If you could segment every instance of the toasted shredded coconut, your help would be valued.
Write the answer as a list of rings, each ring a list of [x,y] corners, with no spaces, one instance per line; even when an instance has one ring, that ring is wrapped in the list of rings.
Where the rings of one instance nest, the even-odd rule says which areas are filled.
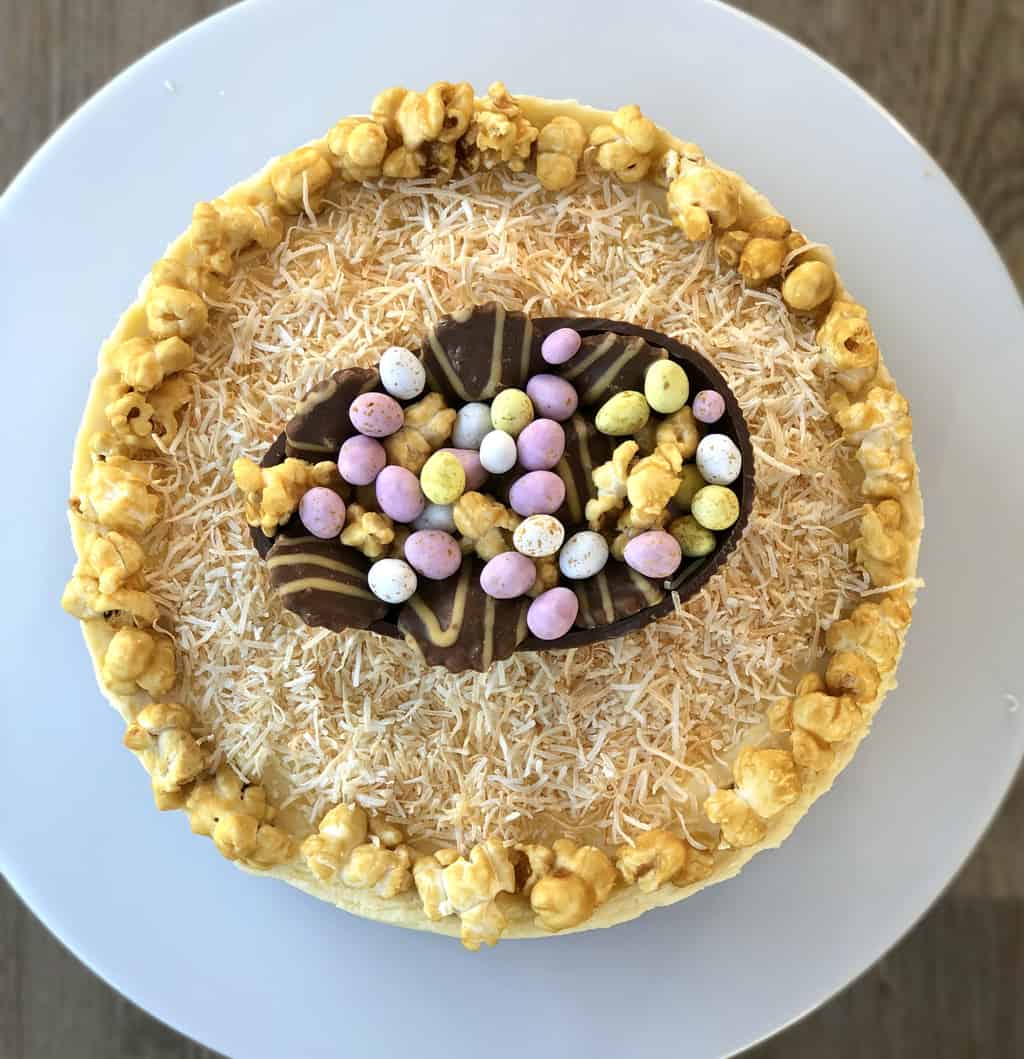
[[[701,831],[701,802],[712,785],[723,782],[740,744],[766,738],[765,710],[820,660],[824,629],[862,596],[869,582],[852,561],[850,544],[861,505],[837,431],[827,414],[812,325],[787,313],[776,291],[745,291],[735,273],[719,271],[712,246],[689,244],[670,225],[646,191],[588,175],[572,193],[550,196],[530,176],[490,173],[435,186],[424,181],[352,186],[313,223],[303,215],[270,258],[258,253],[242,262],[197,351],[198,384],[188,429],[178,433],[161,487],[168,508],[156,541],[152,580],[159,599],[177,616],[174,632],[184,672],[183,694],[236,770],[263,781],[294,821],[312,825],[332,804],[356,801],[400,824],[413,839],[469,845],[488,835],[542,840],[563,832],[607,845],[654,825]],[[309,387],[342,365],[370,364],[391,343],[417,347],[425,328],[447,312],[492,298],[536,316],[575,314],[617,318],[661,330],[711,356],[729,380],[749,423],[756,454],[757,496],[747,533],[728,563],[700,594],[657,623],[626,637],[568,652],[518,653],[481,675],[425,668],[406,644],[359,632],[340,635],[308,628],[280,606],[251,544],[229,468],[236,455],[260,456]]]

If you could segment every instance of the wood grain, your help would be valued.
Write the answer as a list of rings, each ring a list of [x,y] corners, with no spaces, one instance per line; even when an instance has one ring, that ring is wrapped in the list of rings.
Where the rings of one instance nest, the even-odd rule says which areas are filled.
[[[835,63],[881,101],[926,146],[957,183],[1003,253],[1020,287],[1024,288],[1024,0],[741,0],[739,6],[783,29]],[[1006,1059],[1024,1055],[1024,1014],[1021,1003],[1024,949],[1024,783],[1020,777],[1002,813],[948,892],[899,945],[856,983],[807,1019],[749,1053],[751,1059]],[[227,4],[205,0],[0,0],[0,186],[4,186],[58,122],[126,65],[174,33]],[[126,1001],[79,964],[30,914],[4,883],[0,891],[0,1056],[4,1059],[112,1059],[216,1059],[215,1054],[173,1032]]]

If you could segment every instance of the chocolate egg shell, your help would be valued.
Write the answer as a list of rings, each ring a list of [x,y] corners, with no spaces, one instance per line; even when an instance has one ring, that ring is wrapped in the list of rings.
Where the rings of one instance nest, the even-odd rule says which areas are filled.
[[[577,391],[581,405],[600,404],[620,391],[643,391],[646,372],[651,365],[667,356],[665,350],[649,343],[640,335],[628,336],[609,331],[603,334],[584,337],[579,353],[557,374],[572,383]]]
[[[371,564],[360,552],[343,545],[336,539],[324,540],[305,533],[293,535],[280,532],[267,557],[270,580],[285,608],[294,612],[308,625],[339,631],[349,628],[365,629],[388,613],[388,605],[373,594],[368,586],[367,573]]]
[[[307,393],[298,404],[285,429],[286,441],[286,456],[304,459],[312,463],[336,459],[342,442],[357,432],[350,422],[348,412],[352,401],[361,394],[379,388],[379,377],[376,369],[350,368],[334,373]]]
[[[421,581],[419,591],[404,604],[399,613],[398,632],[416,646],[428,664],[445,666],[449,671],[486,670],[495,662],[510,656],[527,636],[526,615],[528,598],[495,599],[484,592],[480,584],[480,575],[484,564],[475,557],[464,561],[458,574],[443,581]]]
[[[496,303],[489,303],[445,317],[427,337],[422,350],[422,358],[430,388],[440,392],[451,402],[459,403],[491,400],[501,389],[522,387],[532,374],[543,371],[546,366],[540,352],[541,337],[537,334],[532,321],[522,313],[505,309]]]
[[[528,635],[525,600],[494,600],[493,621],[486,621],[486,595],[478,585],[482,563],[474,557],[466,559],[456,578],[424,584],[423,591],[404,604],[388,608],[380,600],[369,625],[372,631],[418,644],[429,664],[442,664],[455,671],[484,667],[516,650],[569,649],[626,635],[672,612],[674,591],[683,601],[694,595],[721,566],[740,538],[748,520],[754,497],[754,460],[748,432],[740,409],[722,374],[703,356],[668,336],[629,324],[598,318],[547,318],[534,321],[531,349],[558,327],[573,327],[586,339],[599,339],[612,331],[626,340],[637,338],[664,352],[684,367],[694,390],[706,389],[718,392],[725,402],[725,415],[714,429],[735,441],[743,458],[742,473],[732,487],[740,503],[740,517],[719,539],[714,553],[685,561],[669,582],[649,580],[619,561],[609,561],[599,576],[573,584],[581,605],[576,626],[557,641],[547,642]],[[556,514],[572,532],[583,527],[585,502],[593,495],[591,471],[610,457],[614,441],[597,433],[583,415],[565,423],[567,450],[555,470],[566,486],[566,501]],[[501,499],[521,471],[489,478],[485,491]],[[284,433],[269,448],[260,464],[271,467],[286,458]],[[259,555],[266,556],[278,538],[264,536],[257,526],[249,528]],[[307,536],[296,516],[277,533],[280,539]],[[462,577],[468,574],[476,591],[463,593],[460,622],[453,622]],[[539,360],[528,367],[528,372],[551,370]],[[502,385],[524,386],[524,378],[518,374]],[[369,564],[356,552],[351,564],[362,569]],[[319,541],[319,545],[343,548],[338,542]],[[427,601],[410,609],[412,601],[421,597]],[[367,621],[360,611],[356,620]],[[489,642],[485,630],[493,629]]]
[[[576,623],[579,627],[590,629],[607,626],[631,617],[662,602],[666,592],[655,582],[616,560],[612,560],[596,575],[585,580],[572,582],[570,586],[576,594],[580,607]]]

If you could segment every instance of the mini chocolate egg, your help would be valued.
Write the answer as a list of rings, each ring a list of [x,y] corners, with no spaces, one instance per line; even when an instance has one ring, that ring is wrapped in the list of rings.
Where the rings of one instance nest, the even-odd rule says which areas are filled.
[[[716,538],[712,532],[699,524],[692,516],[688,515],[673,520],[669,527],[669,531],[679,542],[683,556],[690,558],[702,557],[714,551],[716,544]]]
[[[706,482],[715,485],[729,485],[738,478],[742,469],[742,457],[738,448],[731,438],[723,434],[707,434],[699,443],[696,452],[696,465]]]
[[[564,454],[566,441],[564,430],[560,424],[550,419],[537,419],[523,427],[517,440],[518,459],[521,466],[527,471],[542,470],[549,470],[555,467]]]
[[[454,447],[465,449],[479,450],[483,439],[492,428],[490,405],[480,402],[471,402],[464,405],[458,410],[451,440]]]
[[[523,390],[510,388],[501,391],[494,399],[491,406],[491,421],[494,429],[504,431],[514,437],[534,418],[534,410],[531,400]]]
[[[570,419],[578,407],[578,396],[573,385],[555,374],[540,374],[534,376],[527,382],[526,391],[532,402],[536,413],[543,417],[560,422]]]
[[[689,511],[693,496],[707,484],[695,464],[684,464],[680,471],[680,483],[673,497],[673,502],[684,512]]]
[[[551,589],[538,596],[531,604],[527,612],[527,627],[534,636],[545,641],[555,640],[565,635],[572,627],[578,615],[579,609],[578,599],[571,589],[559,586]]]
[[[346,505],[340,496],[328,487],[315,486],[306,491],[300,499],[298,510],[300,520],[309,532],[318,538],[327,539],[338,537],[344,527],[346,514]]]
[[[719,531],[727,529],[737,521],[740,513],[739,501],[735,493],[725,486],[715,484],[706,486],[697,492],[691,503],[691,514],[699,524],[710,530]]]
[[[567,327],[557,329],[546,336],[541,345],[541,355],[548,364],[563,364],[572,359],[580,349],[581,343],[581,336],[573,329]]]
[[[479,452],[482,466],[490,473],[498,475],[506,473],[515,465],[517,458],[517,450],[516,441],[511,434],[501,430],[491,430],[482,440]]]
[[[691,405],[694,418],[699,422],[710,424],[714,423],[721,419],[725,412],[725,401],[721,394],[713,390],[702,390],[695,395]]]
[[[662,530],[652,530],[640,534],[627,542],[624,552],[625,562],[633,569],[650,578],[669,578],[679,566],[682,556],[680,544],[670,533]]]
[[[598,410],[595,416],[595,425],[600,432],[612,436],[623,437],[635,434],[646,425],[650,416],[650,408],[644,395],[636,391],[627,390],[617,393],[606,401]]]
[[[420,485],[424,495],[430,502],[442,504],[452,504],[465,492],[467,479],[460,459],[450,451],[439,451],[432,454],[423,466],[420,476]]]
[[[370,590],[380,599],[392,605],[404,602],[413,596],[417,590],[418,580],[413,568],[404,560],[396,558],[384,558],[373,563],[368,572],[367,577]]]
[[[396,465],[388,465],[380,472],[375,481],[375,496],[382,511],[396,522],[411,523],[422,514],[426,503],[417,477],[407,469]]]
[[[378,367],[381,383],[386,391],[394,397],[403,400],[410,400],[419,396],[422,392],[426,383],[425,369],[421,361],[408,349],[398,346],[391,346],[382,353]]]
[[[404,422],[404,412],[396,400],[389,395],[377,392],[362,393],[354,399],[349,409],[349,417],[352,424],[360,434],[376,438],[389,436],[399,430]]]
[[[480,584],[486,594],[496,599],[512,599],[526,594],[534,585],[537,574],[536,567],[531,559],[517,551],[510,551],[499,554],[487,562],[480,574]]]
[[[441,448],[439,452],[452,454],[459,460],[465,474],[466,483],[465,488],[469,490],[477,490],[483,485],[488,475],[481,462],[478,451],[473,449],[457,448]]]
[[[539,514],[553,515],[564,502],[566,487],[562,479],[555,473],[546,470],[530,471],[515,481],[509,489],[509,504],[515,512],[524,517]]]
[[[405,558],[417,573],[431,580],[441,580],[454,574],[461,567],[462,555],[458,542],[450,533],[434,530],[414,531],[407,539],[404,546]]]
[[[574,580],[581,580],[597,575],[605,566],[609,557],[609,546],[604,537],[595,531],[585,530],[576,533],[565,542],[559,553],[559,568],[563,575]]]
[[[417,530],[440,530],[454,534],[456,530],[453,512],[453,505],[428,503],[420,516],[413,521],[412,526]]]
[[[565,538],[565,528],[559,520],[550,515],[538,514],[526,517],[513,532],[513,544],[517,551],[532,558],[543,558],[557,553]]]
[[[348,438],[341,446],[337,461],[339,472],[343,480],[353,485],[359,486],[368,485],[374,481],[387,462],[386,451],[378,440],[359,434]]]
[[[656,412],[665,415],[673,414],[685,405],[689,394],[689,382],[685,371],[681,365],[672,360],[666,359],[654,362],[647,370],[644,380],[644,394],[650,407]]]

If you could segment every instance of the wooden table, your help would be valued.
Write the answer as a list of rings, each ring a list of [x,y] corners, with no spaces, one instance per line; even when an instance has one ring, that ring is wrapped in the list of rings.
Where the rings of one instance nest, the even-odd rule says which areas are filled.
[[[1001,249],[1019,285],[1024,289],[1024,0],[746,0],[740,5],[795,36],[842,68],[879,99],[922,141],[957,183]],[[846,991],[805,1020],[749,1054],[757,1059],[968,1059],[1010,1059],[1024,1054],[1024,779],[1020,777],[999,818],[945,896],[896,948]],[[31,152],[67,114],[126,65],[164,39],[226,4],[207,0],[0,0],[0,187],[4,187]],[[0,1057],[7,1059],[186,1059],[210,1059],[214,1054],[171,1031],[123,999],[78,963],[32,916],[4,884],[0,894]]]

